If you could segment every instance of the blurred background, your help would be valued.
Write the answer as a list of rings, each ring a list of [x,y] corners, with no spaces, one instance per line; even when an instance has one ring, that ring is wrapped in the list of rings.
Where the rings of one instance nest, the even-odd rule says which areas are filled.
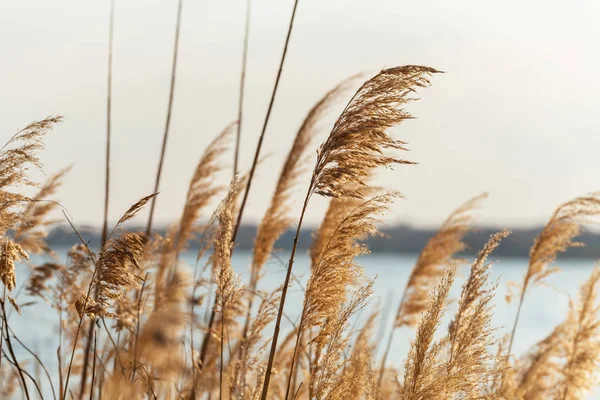
[[[266,194],[272,193],[283,159],[307,111],[324,93],[343,79],[360,71],[370,75],[385,67],[408,64],[425,64],[447,72],[432,79],[432,87],[419,93],[421,100],[406,107],[416,118],[395,129],[395,136],[410,143],[406,158],[419,163],[382,174],[379,183],[400,190],[407,199],[395,205],[386,223],[435,228],[456,205],[485,190],[491,192],[477,223],[512,228],[543,224],[557,205],[575,196],[600,188],[599,121],[596,115],[597,95],[600,90],[600,25],[596,24],[600,3],[580,0],[576,5],[558,1],[448,2],[440,1],[400,2],[389,0],[305,0],[299,4],[283,75],[264,145],[265,160],[258,168],[245,215],[245,223],[258,222],[267,207]],[[0,131],[5,139],[30,122],[52,114],[63,114],[66,120],[48,137],[47,148],[42,155],[48,175],[72,163],[73,169],[57,196],[79,224],[100,225],[102,220],[109,2],[23,0],[0,2],[0,94]],[[155,219],[163,225],[178,218],[195,164],[209,141],[236,117],[246,3],[242,1],[209,1],[185,0],[183,10],[172,125]],[[166,115],[177,6],[177,1],[117,0],[115,9],[113,99],[113,170],[110,215],[113,221],[134,201],[152,191]],[[278,0],[252,0],[241,158],[242,171],[249,167],[274,82],[293,2]],[[307,215],[307,225],[318,223],[326,202],[315,199]],[[315,146],[327,135],[324,129]]]

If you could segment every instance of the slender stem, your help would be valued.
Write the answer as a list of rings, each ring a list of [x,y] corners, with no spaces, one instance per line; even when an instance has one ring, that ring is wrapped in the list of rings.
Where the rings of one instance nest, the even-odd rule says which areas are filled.
[[[526,290],[528,285],[529,280],[526,278],[522,289],[518,307],[514,322],[512,331],[511,333],[509,345],[507,353],[507,359],[510,358],[511,353],[515,335],[518,324]]]
[[[386,361],[390,351],[393,338],[396,329],[396,325],[399,318],[406,298],[407,293],[407,289],[406,287],[403,294],[391,329],[388,338],[384,354],[381,362],[379,375],[377,385],[378,391],[381,386],[383,379],[385,368]]]
[[[304,306],[302,312],[299,324],[298,325],[298,333],[297,333],[295,345],[290,364],[290,369],[287,382],[285,400],[288,400],[290,394],[290,390],[294,390],[295,383],[293,386],[292,384],[292,377],[294,373],[294,368],[299,346],[301,340],[302,332],[303,325],[306,312],[306,306]]]
[[[239,152],[241,136],[243,113],[244,94],[247,63],[247,57],[249,32],[251,8],[251,0],[247,0],[245,23],[244,40],[243,44],[242,61],[240,80],[238,104],[238,121],[236,137],[234,158],[233,175],[233,179],[235,179],[239,171],[238,165],[239,163]]]
[[[132,370],[131,382],[133,383],[134,381],[137,369],[138,346],[140,325],[141,313],[141,308],[142,298],[145,286],[147,282],[148,276],[149,273],[146,273],[140,292],[138,300],[137,311],[137,317],[135,334],[134,341],[134,362]]]
[[[182,10],[182,4],[183,0],[179,0],[178,5],[174,48],[173,55],[171,75],[170,88],[167,112],[165,127],[161,149],[161,153],[158,166],[153,193],[158,193],[160,184],[160,182],[168,138],[172,112],[175,87],[176,74],[178,54],[180,30]],[[152,230],[152,226],[155,207],[156,197],[153,197],[151,202],[148,221],[146,229],[146,234],[148,238]]]
[[[89,359],[92,346],[94,329],[94,321],[91,321],[88,328],[87,337],[85,342],[86,344],[84,350],[84,357],[81,378],[79,396],[79,400],[83,399],[84,394],[87,382],[87,373],[89,365]]]
[[[104,219],[102,233],[102,239],[101,246],[103,246],[106,241],[108,229],[108,213],[109,201],[110,179],[110,160],[111,138],[111,108],[112,94],[112,68],[113,46],[113,38],[114,16],[115,0],[111,0],[110,12],[108,54],[107,102],[106,117],[106,149],[105,172],[105,190],[104,213]]]
[[[94,331],[94,341],[93,356],[92,371],[91,384],[90,391],[89,400],[93,400],[94,387],[95,379],[96,364],[97,352],[97,331]]]
[[[209,340],[212,334],[212,329],[214,324],[215,316],[215,311],[213,306],[213,310],[211,313],[207,328],[207,331],[203,339],[201,350],[199,358],[199,367],[198,365],[199,372],[202,372],[207,353]]]
[[[56,395],[54,385],[49,372],[48,370],[42,361],[37,354],[27,347],[15,334],[13,330],[9,327],[9,330],[15,340],[29,353],[33,356],[44,371],[47,378],[49,382],[53,396],[53,399],[56,400]]]
[[[225,338],[224,334],[225,318],[225,308],[223,303],[222,305],[223,309],[221,318],[221,330],[220,335],[221,339],[220,348],[220,361],[219,384],[219,400],[222,400],[223,390],[223,384],[224,350],[224,342]]]
[[[12,361],[9,358],[5,351],[1,352],[7,360],[14,368],[18,369],[21,374],[21,372],[25,375],[31,380],[35,387],[41,399],[43,400],[43,395],[40,388],[38,383],[37,382],[26,370],[22,370]]]
[[[306,195],[293,242],[293,245],[291,253],[284,283],[280,300],[279,308],[276,320],[271,347],[262,390],[261,400],[266,400],[276,351],[282,316],[284,310],[285,302],[294,261],[295,254],[297,247],[300,231],[312,190],[314,179],[314,174]]]
[[[94,270],[90,279],[85,299],[86,299],[83,306],[84,312],[87,307],[87,303],[91,294],[93,285],[98,269],[94,256],[89,247],[79,232],[76,228],[64,209],[63,210],[63,215],[85,248],[94,266]],[[68,386],[73,362],[78,340],[85,314],[85,312],[80,316],[74,340],[73,341],[73,345],[64,386],[64,391],[61,396],[61,399],[66,399],[66,394],[68,390]]]
[[[253,179],[256,167],[259,159],[263,141],[271,114],[280,80],[282,73],[291,35],[298,3],[298,0],[295,0],[292,13],[289,24],[286,39],[275,82],[267,111],[260,136],[257,145],[252,165],[248,175],[248,179],[244,194],[237,217],[237,222],[232,237],[232,242],[236,240],[237,233],[241,223],[245,207]]]
[[[24,376],[23,371],[19,364],[14,352],[10,338],[8,327],[8,322],[6,316],[5,304],[6,298],[6,289],[4,289],[4,300],[0,300],[2,311],[2,316],[4,323],[5,328],[6,326],[5,333],[5,338],[8,350],[13,360],[13,362],[18,371],[22,382],[26,398],[30,400],[30,398],[26,382]]]
[[[241,222],[243,214],[258,161],[264,138],[274,103],[282,72],[292,30],[298,2],[298,0],[295,0],[286,38],[284,47],[271,97],[255,153],[249,174],[247,184],[244,193],[243,199],[241,203],[232,237],[232,243],[235,241]],[[207,333],[204,337],[200,357],[200,363],[199,370],[202,370],[210,338],[210,334],[214,322],[215,314],[214,306],[210,316]]]

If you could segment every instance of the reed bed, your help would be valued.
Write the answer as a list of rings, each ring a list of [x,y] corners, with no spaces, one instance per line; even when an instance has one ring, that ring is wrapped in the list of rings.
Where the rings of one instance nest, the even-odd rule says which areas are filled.
[[[30,179],[29,169],[42,167],[40,156],[45,136],[63,120],[61,116],[44,118],[21,129],[0,149],[0,278],[2,282],[0,360],[1,398],[106,399],[475,399],[584,399],[597,384],[600,359],[600,269],[595,269],[572,302],[563,322],[523,355],[512,352],[522,306],[532,286],[543,283],[548,274],[560,273],[553,265],[559,252],[584,244],[574,241],[586,224],[593,223],[600,214],[600,193],[587,194],[560,205],[532,244],[529,265],[524,265],[513,329],[509,336],[500,338],[492,320],[497,283],[490,280],[493,252],[510,233],[506,230],[493,234],[471,262],[457,256],[466,249],[465,237],[473,228],[474,212],[488,195],[474,197],[454,210],[422,250],[406,285],[386,342],[376,342],[375,328],[386,324],[377,310],[366,308],[374,294],[374,282],[367,278],[360,264],[369,252],[365,239],[378,233],[379,221],[402,195],[394,188],[375,187],[369,182],[377,171],[409,167],[415,162],[400,157],[409,150],[406,142],[392,137],[388,130],[413,118],[406,109],[440,72],[432,67],[411,65],[386,68],[358,85],[361,75],[344,80],[319,99],[298,128],[266,212],[258,228],[250,266],[235,265],[236,234],[258,161],[296,12],[296,0],[277,79],[255,156],[247,175],[239,167],[241,121],[233,122],[208,145],[192,175],[180,219],[163,235],[152,231],[152,217],[158,193],[150,193],[125,210],[112,228],[107,227],[110,160],[110,91],[108,120],[105,211],[102,243],[96,249],[83,237],[67,211],[53,198],[69,171],[65,168],[40,185]],[[53,347],[57,358],[53,370],[10,327],[31,302],[22,300],[23,293],[37,302],[47,303],[56,313],[58,330]],[[299,321],[288,319],[286,300],[291,283],[302,285],[294,272],[294,261],[304,217],[314,195],[328,199],[329,206],[310,244],[310,272],[304,290]],[[266,262],[274,257],[276,240],[292,227],[296,230],[283,281],[274,291],[261,286]],[[155,187],[158,191],[171,117],[182,5],[179,1],[168,112]],[[71,226],[74,241],[65,257],[46,243],[48,227],[61,222]],[[449,292],[463,263],[469,269],[448,327],[441,326],[443,316],[449,312]],[[390,354],[391,343],[398,329],[415,329],[408,354]],[[148,204],[151,215],[144,232],[130,231],[127,224]],[[346,106],[331,127],[322,122],[337,104]],[[199,247],[195,265],[186,265],[180,254]],[[244,54],[239,104],[241,117],[246,59]],[[299,215],[290,214],[295,204],[303,204]],[[33,256],[43,255],[47,262],[33,263]],[[245,267],[250,270],[247,282],[240,276]],[[55,220],[56,211],[62,211],[63,219]]]

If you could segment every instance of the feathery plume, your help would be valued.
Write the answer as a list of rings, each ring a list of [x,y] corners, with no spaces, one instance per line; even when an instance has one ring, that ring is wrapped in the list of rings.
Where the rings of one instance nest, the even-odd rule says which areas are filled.
[[[414,326],[418,324],[420,316],[426,309],[431,291],[444,275],[446,267],[452,263],[452,259],[455,254],[465,250],[466,246],[463,240],[465,235],[471,230],[471,224],[473,216],[473,212],[487,196],[486,192],[469,200],[453,211],[440,227],[434,236],[429,239],[420,254],[408,280],[395,316],[394,325],[390,331],[379,371],[378,386],[381,386],[384,377],[386,361],[390,351],[395,329],[404,326]]]
[[[445,343],[433,343],[433,337],[447,308],[447,297],[455,277],[456,265],[451,265],[444,277],[432,293],[431,299],[417,329],[416,337],[411,346],[405,366],[404,381],[400,388],[399,397],[406,400],[427,399],[444,399],[448,398],[445,385],[446,381],[443,376],[438,374],[442,366],[442,362],[439,358]]]
[[[385,154],[390,150],[407,150],[405,142],[393,139],[386,133],[387,129],[412,117],[401,106],[416,99],[410,95],[415,92],[415,88],[429,86],[428,76],[439,71],[429,67],[417,66],[403,66],[383,70],[378,74],[364,83],[355,94],[336,122],[328,138],[318,149],[318,159],[314,170],[312,188],[313,192],[327,197],[350,197],[363,198],[358,188],[364,186],[363,181],[375,167],[390,167],[394,164],[411,164],[412,162]]]
[[[405,291],[405,298],[399,308],[395,327],[413,326],[418,323],[419,317],[426,307],[431,290],[444,274],[445,267],[451,263],[454,255],[466,249],[466,245],[463,240],[465,235],[471,230],[471,224],[473,216],[473,212],[488,195],[483,194],[469,200],[452,212],[436,233],[427,243],[421,252],[408,280]]]
[[[399,197],[398,192],[389,192],[366,201],[357,207],[339,224],[322,253],[319,261],[315,266],[312,272],[306,289],[304,305],[305,313],[300,325],[299,331],[324,324],[326,320],[331,319],[338,313],[341,306],[346,300],[349,288],[356,283],[358,278],[362,275],[362,268],[355,263],[355,258],[368,252],[366,245],[357,241],[377,234],[378,230],[375,224],[377,216],[385,213],[394,198]]]
[[[317,103],[310,110],[297,133],[293,144],[284,163],[271,203],[258,227],[254,249],[251,281],[256,281],[259,277],[260,271],[267,260],[277,239],[288,229],[292,222],[288,214],[291,207],[291,198],[292,192],[307,160],[306,153],[313,140],[320,130],[320,123],[324,115],[338,100],[342,95],[346,94],[349,88],[356,79],[356,75],[343,81],[331,90]]]
[[[183,250],[194,231],[194,225],[200,216],[202,211],[210,202],[215,197],[224,189],[219,185],[215,185],[215,176],[224,168],[219,159],[219,157],[229,149],[229,142],[237,124],[233,122],[226,127],[208,146],[197,165],[192,178],[190,182],[182,215],[180,219],[178,236],[177,241],[178,251]]]
[[[44,147],[43,140],[46,133],[52,129],[54,125],[62,121],[62,116],[56,116],[32,123],[12,136],[9,140],[0,150],[0,235],[5,234],[7,230],[12,229],[21,221],[21,214],[14,208],[29,200],[26,196],[9,191],[20,186],[35,186],[28,178],[28,167],[33,166],[39,168],[43,165],[36,154]]]
[[[14,241],[22,246],[24,250],[32,254],[38,254],[44,252],[51,253],[51,250],[45,240],[47,233],[44,229],[56,222],[55,220],[49,220],[45,218],[58,206],[56,202],[46,202],[47,198],[55,193],[61,184],[64,177],[70,170],[70,166],[51,176],[32,199],[26,205],[23,211],[23,218],[14,232]]]
[[[591,218],[600,215],[600,192],[597,192],[578,197],[559,206],[541,232],[536,238],[530,251],[529,265],[520,292],[520,298],[508,349],[508,356],[510,356],[523,302],[527,289],[531,283],[538,283],[551,274],[557,271],[557,268],[547,269],[548,265],[554,262],[559,252],[564,252],[572,247],[581,247],[584,243],[572,241],[580,234],[582,224],[593,222]]]
[[[363,84],[354,95],[336,122],[328,138],[319,148],[316,162],[300,215],[284,283],[279,309],[274,329],[273,339],[266,370],[261,399],[266,400],[276,351],[281,321],[294,260],[300,229],[311,195],[316,193],[326,197],[350,197],[361,198],[360,188],[366,185],[362,182],[376,167],[390,167],[396,163],[405,164],[410,162],[383,154],[388,150],[406,150],[403,142],[393,139],[387,135],[386,130],[411,116],[399,107],[413,99],[409,96],[418,87],[426,87],[429,83],[427,77],[437,71],[432,68],[419,66],[404,66],[384,70]]]
[[[15,263],[24,259],[29,260],[29,255],[25,252],[21,246],[8,239],[4,239],[0,245],[0,277],[6,289],[10,292],[15,287],[16,283]]]
[[[504,231],[494,234],[478,254],[471,267],[470,275],[463,287],[459,302],[458,310],[448,329],[448,360],[446,364],[446,372],[449,378],[456,382],[455,395],[462,395],[468,398],[481,398],[485,397],[483,381],[500,372],[494,368],[493,362],[496,357],[487,350],[493,345],[493,338],[494,330],[491,325],[492,309],[492,302],[496,286],[488,286],[490,263],[486,264],[486,260],[503,239],[509,235],[509,231]]]
[[[566,360],[561,372],[559,383],[556,387],[560,395],[556,397],[565,400],[583,399],[598,382],[598,375],[597,371],[600,364],[600,305],[598,301],[598,289],[600,285],[600,268],[596,267],[580,290],[578,307],[572,307],[567,322],[567,339],[564,343]]]

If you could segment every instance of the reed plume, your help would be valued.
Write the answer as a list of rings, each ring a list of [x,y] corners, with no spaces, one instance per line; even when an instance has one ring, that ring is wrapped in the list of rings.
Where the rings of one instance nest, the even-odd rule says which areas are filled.
[[[355,80],[356,75],[343,81],[324,95],[310,110],[297,133],[292,146],[289,151],[279,177],[271,203],[258,227],[253,252],[252,273],[250,287],[258,280],[261,270],[272,251],[276,241],[289,227],[293,221],[289,215],[292,202],[292,194],[300,175],[303,171],[307,160],[307,152],[312,142],[321,129],[320,122],[328,110],[344,95]]]
[[[494,234],[478,254],[471,267],[470,274],[463,287],[458,306],[458,310],[448,329],[448,360],[445,367],[447,375],[454,383],[454,395],[469,398],[485,398],[486,394],[485,380],[501,372],[495,367],[496,356],[488,351],[495,342],[494,335],[494,329],[491,325],[493,307],[491,303],[493,299],[496,286],[489,284],[489,273],[490,263],[486,264],[487,258],[510,232],[506,230],[501,232]]]
[[[355,263],[355,258],[368,252],[368,248],[360,240],[377,234],[378,230],[375,225],[376,218],[386,212],[393,199],[399,197],[399,193],[391,192],[373,198],[362,203],[346,216],[333,233],[321,254],[319,261],[313,268],[307,285],[303,308],[298,329],[288,380],[290,383],[294,370],[295,360],[298,354],[301,335],[306,329],[321,326],[321,330],[312,341],[320,349],[324,348],[330,339],[332,324],[337,324],[338,316],[349,295],[350,289],[357,284],[359,279],[362,275],[362,268]]]
[[[208,206],[213,199],[223,191],[223,186],[215,184],[215,177],[222,171],[223,167],[220,161],[220,156],[229,149],[231,137],[237,124],[235,122],[228,125],[207,147],[198,163],[190,182],[182,215],[180,219],[177,238],[177,251],[181,251],[185,248],[195,229],[195,225],[201,215],[202,210]]]
[[[378,385],[381,386],[385,372],[385,366],[396,328],[404,326],[413,326],[417,324],[422,313],[427,307],[431,291],[443,276],[448,265],[452,264],[454,255],[466,249],[464,237],[471,229],[473,212],[487,196],[486,192],[469,200],[461,205],[451,213],[438,230],[434,236],[430,238],[419,255],[415,265],[412,270],[405,288],[395,316],[394,325],[389,334],[380,367]]]
[[[451,265],[445,275],[432,293],[431,300],[418,326],[416,337],[411,346],[406,363],[403,383],[399,389],[398,397],[404,400],[423,399],[445,399],[450,398],[446,386],[447,379],[442,375],[438,374],[443,365],[440,355],[444,346],[443,342],[433,343],[434,335],[441,322],[441,318],[447,309],[447,297],[455,277],[456,269],[455,265]]]
[[[373,312],[362,326],[352,347],[352,353],[338,380],[329,397],[332,399],[376,399],[376,380],[372,369],[373,355],[376,347],[371,341],[375,321],[378,315],[378,312]]]
[[[16,284],[15,262],[17,262],[23,259],[29,259],[28,255],[20,245],[8,239],[4,239],[0,245],[0,277],[5,287],[9,292],[12,291]]]
[[[316,162],[301,212],[290,257],[274,331],[272,344],[266,371],[261,399],[266,400],[277,344],[282,316],[300,230],[310,197],[315,193],[328,197],[348,197],[361,198],[360,187],[366,186],[361,180],[371,174],[373,169],[379,167],[390,167],[395,164],[405,164],[409,162],[384,153],[390,150],[406,150],[402,141],[393,139],[387,135],[386,129],[407,119],[411,116],[399,107],[414,99],[409,96],[418,87],[426,87],[429,83],[427,77],[437,71],[429,67],[413,66],[407,66],[387,69],[382,71],[361,86],[350,101],[334,125],[329,137],[319,148]]]
[[[22,213],[22,219],[14,231],[13,235],[15,242],[21,245],[24,250],[32,254],[47,253],[51,253],[51,249],[45,241],[47,234],[46,228],[57,222],[56,220],[48,219],[48,215],[58,207],[57,202],[46,201],[49,196],[53,195],[62,184],[64,176],[70,171],[70,167],[62,170],[48,178],[38,191],[26,205]]]
[[[591,222],[592,217],[600,215],[600,193],[590,193],[590,194],[575,198],[559,206],[541,232],[536,238],[530,251],[529,265],[520,290],[520,298],[511,335],[507,354],[510,356],[524,298],[530,284],[538,283],[551,274],[558,270],[555,268],[546,268],[555,261],[559,252],[564,252],[570,248],[583,246],[583,243],[572,241],[581,233],[581,225]]]
[[[364,308],[373,291],[373,280],[366,285],[361,287],[349,294],[349,299],[338,309],[338,313],[322,327],[315,341],[316,348],[311,363],[309,389],[309,398],[331,398],[338,382],[337,377],[340,371],[347,362],[345,353],[352,333],[348,332],[350,325],[351,318]]]
[[[28,172],[31,165],[40,169],[42,165],[37,153],[44,147],[43,138],[58,123],[62,121],[62,116],[53,116],[30,124],[13,135],[0,150],[0,235],[4,236],[7,231],[16,227],[22,219],[18,208],[27,201],[29,197],[10,191],[19,187],[36,185],[28,177]]]
[[[595,268],[588,279],[580,290],[578,307],[571,307],[567,322],[567,339],[564,343],[566,358],[564,366],[561,372],[561,378],[557,386],[557,398],[564,400],[579,399],[584,398],[598,382],[597,370],[600,365],[600,305],[598,301],[598,289],[600,285],[600,268]]]

